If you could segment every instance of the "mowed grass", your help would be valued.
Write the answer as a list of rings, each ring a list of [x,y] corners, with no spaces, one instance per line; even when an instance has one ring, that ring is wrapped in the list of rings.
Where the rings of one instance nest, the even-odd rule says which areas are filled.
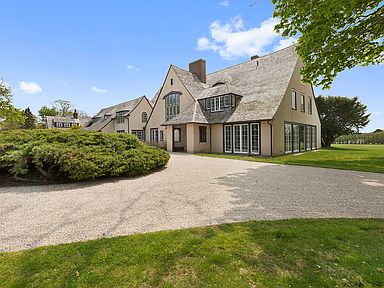
[[[18,252],[0,254],[0,286],[7,287],[384,287],[384,220],[366,219],[292,219],[294,220],[252,222],[161,232],[45,247]]]
[[[347,144],[343,145],[332,145],[331,148],[305,152],[300,154],[293,154],[274,157],[244,156],[246,155],[216,154],[198,154],[196,155],[221,158],[225,158],[261,162],[265,162],[281,164],[298,165],[319,167],[340,169],[360,171],[384,173],[384,145],[360,145]]]

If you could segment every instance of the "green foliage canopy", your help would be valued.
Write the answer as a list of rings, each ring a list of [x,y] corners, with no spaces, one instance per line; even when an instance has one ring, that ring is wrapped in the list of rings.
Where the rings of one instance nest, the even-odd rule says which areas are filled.
[[[273,16],[278,18],[282,21],[274,28],[284,36],[289,37],[299,36],[297,50],[305,65],[302,71],[304,81],[323,86],[323,88],[329,88],[337,74],[344,70],[358,65],[365,66],[384,62],[384,1],[380,0],[293,0],[271,0],[275,6]]]
[[[5,84],[1,79],[0,82],[0,129],[13,129],[20,128],[24,121],[25,117],[23,111],[20,110],[14,107],[11,101],[12,99],[12,92],[10,87]]]
[[[64,130],[49,129],[41,130],[36,129],[32,130],[0,131],[0,169],[5,169],[10,175],[27,178],[38,178],[46,180],[68,179],[75,180],[87,180],[105,176],[133,176],[145,174],[155,169],[163,167],[169,161],[169,154],[165,151],[158,148],[148,146],[138,140],[135,136],[123,133],[113,133],[89,132],[81,130]]]
[[[367,114],[367,106],[362,104],[357,97],[350,98],[341,96],[321,96],[315,97],[321,123],[321,128],[322,146],[330,147],[338,136],[359,132],[357,131],[366,126],[369,122],[370,114]]]

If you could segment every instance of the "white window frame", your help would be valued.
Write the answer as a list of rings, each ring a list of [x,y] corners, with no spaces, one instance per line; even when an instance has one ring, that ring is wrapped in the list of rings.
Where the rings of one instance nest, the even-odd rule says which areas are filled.
[[[144,131],[142,130],[132,130],[132,134],[136,136],[140,141],[144,141]]]
[[[300,125],[298,124],[293,124],[292,127],[292,149],[293,153],[299,152],[300,150]],[[297,149],[295,149],[295,127],[297,127]]]
[[[160,142],[157,140],[159,140],[158,135],[158,128],[151,128],[150,131],[150,143],[156,143]]]
[[[312,114],[313,111],[311,110],[313,110],[312,107],[313,109],[312,104],[312,97],[309,96],[308,99],[308,114]]]
[[[293,132],[293,128],[291,123],[285,123],[284,126],[284,146],[285,154],[289,154],[293,152],[293,136],[292,138]],[[288,143],[290,148],[289,150],[285,149],[288,147],[286,147],[287,141]],[[287,135],[287,127],[289,127],[289,134],[287,138]]]
[[[293,89],[292,88],[291,97],[291,107],[293,110],[297,110],[297,91]]]
[[[233,142],[232,131],[232,126],[230,125],[225,125],[224,128],[224,149],[225,153],[232,153],[232,149],[233,145],[232,140]],[[227,137],[229,134],[229,142],[227,142]],[[228,143],[230,148],[228,151],[227,147],[227,145]],[[228,134],[227,128],[229,128],[229,132]]]
[[[247,140],[250,140],[251,148],[250,146],[251,154],[260,154],[260,146],[259,148],[260,140],[260,127],[259,123],[251,123],[249,129],[249,136],[251,138]],[[255,126],[257,126],[257,150],[254,151],[253,148],[253,129],[251,129]]]
[[[312,143],[311,139],[312,135],[312,129],[311,127],[313,126],[305,126],[305,150],[308,151],[312,149]]]
[[[234,153],[244,154],[248,154],[249,152],[249,128],[248,124],[234,124],[233,127],[233,149]],[[246,152],[243,148],[243,127],[247,127],[247,149]],[[236,136],[235,131],[236,127],[239,127],[239,141],[240,149],[238,150],[234,150],[236,149],[236,145],[235,145],[237,138],[236,140]]]
[[[305,94],[303,93],[301,93],[300,100],[300,104],[301,112],[305,112]]]

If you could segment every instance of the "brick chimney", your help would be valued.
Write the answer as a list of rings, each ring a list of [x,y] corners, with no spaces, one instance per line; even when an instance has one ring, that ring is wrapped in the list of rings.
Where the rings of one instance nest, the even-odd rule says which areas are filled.
[[[252,57],[251,55],[251,60],[254,60],[259,58],[261,57],[257,55],[253,55]]]
[[[203,83],[206,83],[206,61],[203,59],[199,59],[189,64],[189,70],[191,73],[195,73],[198,77]]]

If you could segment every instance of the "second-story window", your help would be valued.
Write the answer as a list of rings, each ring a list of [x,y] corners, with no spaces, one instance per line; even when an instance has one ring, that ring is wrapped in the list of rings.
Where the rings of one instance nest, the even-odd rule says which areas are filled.
[[[294,90],[292,90],[291,99],[291,108],[295,110],[297,109],[297,92]]]
[[[167,121],[171,119],[180,113],[180,95],[178,94],[169,94],[165,99],[165,109],[166,119]]]
[[[148,116],[146,112],[142,112],[142,123],[146,123],[147,121]]]
[[[305,95],[303,94],[301,94],[301,112],[305,112]]]
[[[125,122],[124,114],[123,110],[122,112],[117,112],[116,115],[116,124],[121,124]]]
[[[224,96],[219,96],[221,97],[217,97],[211,98],[211,101],[210,106],[211,112],[214,112],[223,111],[224,105]]]
[[[312,114],[312,98],[310,97],[308,97],[308,113],[311,114]]]

